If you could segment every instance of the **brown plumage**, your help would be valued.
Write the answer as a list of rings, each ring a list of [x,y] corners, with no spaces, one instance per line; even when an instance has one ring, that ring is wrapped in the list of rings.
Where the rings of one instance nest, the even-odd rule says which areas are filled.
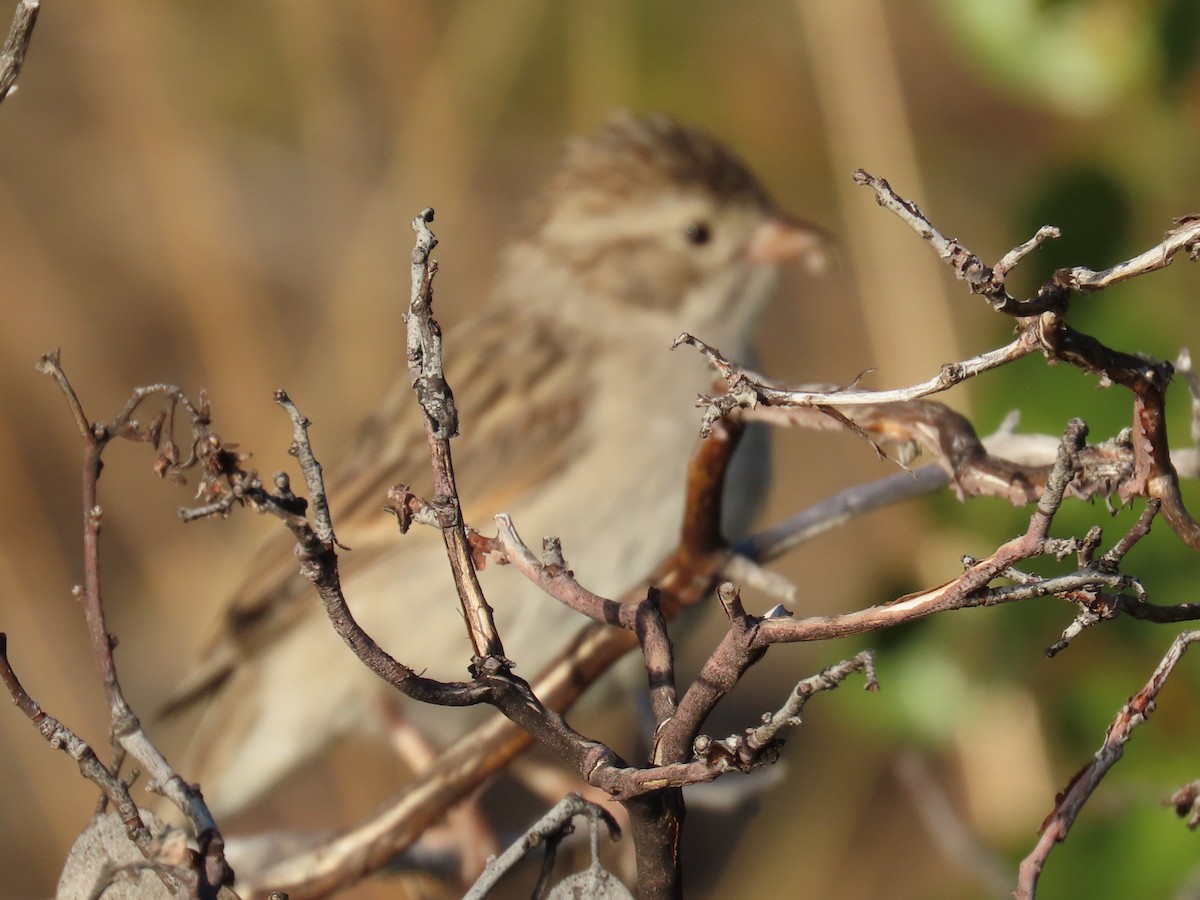
[[[669,341],[686,328],[736,356],[745,351],[754,316],[769,293],[775,262],[820,251],[821,239],[778,213],[760,185],[740,161],[708,136],[663,118],[620,115],[589,137],[571,141],[562,164],[531,206],[525,227],[506,250],[488,311],[445,335],[447,374],[461,414],[462,434],[453,444],[465,519],[485,531],[493,514],[507,511],[525,535],[559,534],[572,569],[593,590],[617,597],[673,549],[682,513],[685,468],[698,423],[693,401],[713,378],[697,354],[668,352]],[[385,689],[334,635],[311,588],[298,577],[289,541],[283,536],[259,554],[199,672],[184,685],[176,707],[212,695],[213,704],[197,749],[195,777],[218,812],[240,808],[346,729],[370,727],[380,692]],[[405,379],[398,380],[327,481],[338,533],[355,550],[342,555],[342,585],[360,623],[395,657],[436,677],[462,678],[470,655],[439,538],[427,528],[398,537],[393,519],[381,511],[388,487],[402,481],[427,494],[429,465],[419,412]],[[481,576],[509,654],[530,677],[580,621],[509,571],[488,569]],[[405,714],[439,737],[449,737],[466,719],[407,706]]]

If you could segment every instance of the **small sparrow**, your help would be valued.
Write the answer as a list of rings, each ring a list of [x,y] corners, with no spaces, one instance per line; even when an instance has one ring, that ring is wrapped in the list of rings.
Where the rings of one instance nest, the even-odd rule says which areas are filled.
[[[755,320],[771,290],[779,264],[795,258],[821,265],[825,243],[818,231],[781,213],[744,163],[707,135],[661,116],[638,118],[620,113],[592,135],[569,142],[564,159],[530,207],[524,227],[505,251],[487,310],[444,335],[446,373],[460,411],[462,435],[452,443],[465,521],[486,529],[495,513],[507,512],[524,535],[556,534],[579,581],[600,594],[618,598],[663,559],[677,544],[685,495],[685,472],[699,427],[695,396],[711,387],[714,375],[700,354],[667,349],[679,332],[691,331],[734,358],[747,354]],[[278,547],[267,547],[230,605],[205,663],[171,703],[174,708],[212,697],[189,777],[199,781],[216,815],[235,813],[348,730],[377,728],[383,696],[399,696],[364,667],[336,635],[282,535]],[[404,481],[420,496],[430,496],[431,478],[421,414],[407,380],[400,378],[327,479],[335,527],[353,550],[340,556],[343,590],[360,624],[396,659],[435,678],[463,679],[471,652],[438,532],[419,528],[398,536],[394,518],[381,511],[390,486]],[[480,575],[507,653],[526,677],[533,677],[583,621],[506,567],[491,567]],[[471,721],[462,711],[426,707],[400,699],[405,719],[437,741],[455,738]],[[729,506],[748,510],[755,500],[734,481],[727,490]],[[766,456],[741,463],[744,484],[762,480]]]

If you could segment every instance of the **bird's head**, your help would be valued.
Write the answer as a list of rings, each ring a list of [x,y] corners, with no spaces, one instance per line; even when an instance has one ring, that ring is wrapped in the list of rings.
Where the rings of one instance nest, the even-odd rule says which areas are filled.
[[[769,293],[778,265],[795,259],[819,267],[827,257],[827,240],[816,228],[782,214],[744,163],[709,135],[660,115],[640,117],[620,112],[591,135],[570,140],[563,161],[536,198],[521,237],[506,254],[503,293],[508,299],[567,316],[590,328],[628,332],[631,323],[670,337],[682,329],[702,331],[713,340],[744,335]]]

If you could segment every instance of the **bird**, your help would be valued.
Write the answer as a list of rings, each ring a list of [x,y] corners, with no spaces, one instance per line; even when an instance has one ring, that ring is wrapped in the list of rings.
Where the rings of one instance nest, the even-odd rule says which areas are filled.
[[[521,224],[501,254],[491,295],[476,316],[448,330],[444,337],[446,374],[460,414],[461,435],[452,443],[464,520],[482,530],[504,511],[524,534],[556,534],[577,580],[597,593],[618,598],[671,553],[681,529],[687,460],[698,438],[697,395],[711,388],[714,374],[700,354],[668,351],[673,339],[687,329],[735,360],[748,356],[757,320],[785,263],[799,261],[819,270],[828,245],[822,231],[782,211],[744,162],[711,135],[661,114],[618,112],[589,134],[569,139],[560,162],[528,204]],[[384,699],[389,691],[335,635],[310,584],[301,579],[285,533],[261,551],[226,609],[200,664],[168,704],[171,711],[208,703],[188,772],[217,816],[235,815],[347,732],[378,730],[380,702],[398,702],[404,718],[435,743],[451,741],[471,723],[464,712]],[[432,484],[421,413],[407,379],[400,376],[325,479],[335,526],[352,551],[341,555],[341,581],[355,618],[382,647],[406,665],[431,677],[461,680],[472,654],[439,535],[429,527],[398,535],[394,520],[382,511],[389,487],[402,481],[426,497]],[[531,678],[583,621],[506,567],[490,567],[480,575],[508,657]],[[762,494],[765,454],[745,453],[727,489],[726,505],[744,520]]]

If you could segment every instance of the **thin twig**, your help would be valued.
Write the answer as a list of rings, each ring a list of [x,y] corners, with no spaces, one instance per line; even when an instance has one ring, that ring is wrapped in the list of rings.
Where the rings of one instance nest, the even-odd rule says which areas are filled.
[[[1193,259],[1200,245],[1200,216],[1185,216],[1178,220],[1175,227],[1169,230],[1161,243],[1136,256],[1100,271],[1095,271],[1085,267],[1075,267],[1063,270],[1056,275],[1056,279],[1074,289],[1085,292],[1096,291],[1129,279],[1168,267],[1180,250],[1185,250]]]
[[[0,102],[16,92],[15,82],[22,68],[40,7],[40,0],[19,0],[8,35],[0,51]]]
[[[45,355],[37,366],[39,371],[53,378],[63,392],[84,443],[81,498],[83,510],[83,585],[74,589],[83,609],[94,656],[108,700],[112,740],[140,762],[149,774],[148,789],[162,794],[185,815],[202,850],[201,860],[197,872],[200,892],[205,895],[230,882],[233,874],[223,857],[223,838],[201,795],[179,775],[147,735],[121,689],[113,652],[116,640],[108,631],[102,593],[100,542],[102,511],[98,501],[98,486],[104,449],[113,437],[145,438],[130,417],[140,402],[163,387],[159,386],[138,390],[119,416],[110,424],[91,423],[60,364],[58,354]]]
[[[7,652],[7,636],[0,631],[0,678],[16,706],[26,715],[52,748],[60,750],[75,760],[83,776],[98,786],[119,815],[129,837],[143,854],[149,855],[152,848],[153,836],[142,820],[140,811],[132,799],[124,782],[102,763],[88,744],[61,722],[43,711],[40,706],[24,689],[10,663]],[[176,891],[180,885],[174,879],[166,886]]]
[[[593,829],[603,822],[613,840],[620,839],[620,830],[612,816],[601,807],[584,799],[577,794],[569,794],[526,831],[520,839],[491,861],[472,887],[464,896],[463,900],[481,900],[489,894],[498,881],[526,855],[541,844],[549,842],[572,830],[572,819],[581,816],[587,817]]]
[[[434,507],[441,521],[444,540],[476,661],[473,665],[494,668],[508,665],[492,612],[479,583],[462,519],[449,440],[458,434],[458,418],[452,392],[444,376],[440,327],[432,314],[433,281],[438,266],[429,256],[438,242],[429,227],[434,217],[433,209],[425,209],[413,219],[412,227],[418,238],[412,252],[410,304],[406,315],[408,368],[411,383],[422,409],[434,476]]]
[[[316,535],[322,542],[340,546],[334,531],[323,479],[322,466],[312,452],[308,432],[310,421],[304,417],[285,391],[281,389],[275,392],[275,402],[287,412],[292,423],[294,436],[289,452],[297,458],[306,480],[309,495],[312,500]]]
[[[1149,680],[1121,709],[1107,731],[1103,744],[1088,764],[1073,777],[1056,801],[1053,809],[1042,824],[1040,838],[1033,849],[1020,864],[1018,885],[1014,896],[1019,900],[1033,900],[1040,875],[1053,846],[1064,840],[1083,806],[1107,773],[1120,759],[1133,731],[1151,716],[1155,708],[1157,695],[1188,646],[1200,638],[1200,631],[1190,631],[1177,637]]]

